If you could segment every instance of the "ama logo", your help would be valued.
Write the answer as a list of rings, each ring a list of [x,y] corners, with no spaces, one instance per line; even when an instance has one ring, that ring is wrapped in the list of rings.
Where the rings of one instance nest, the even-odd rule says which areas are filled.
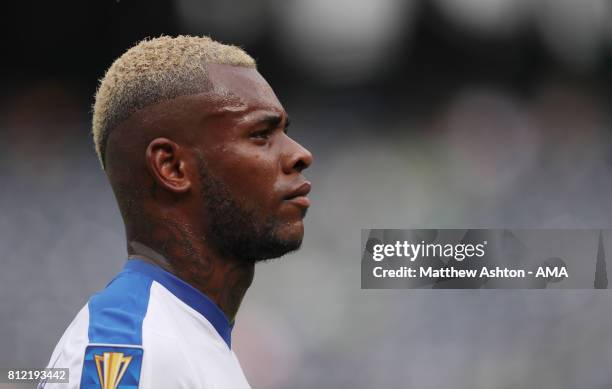
[[[568,277],[568,274],[565,262],[560,258],[554,257],[556,258],[550,258],[544,261],[543,266],[538,266],[535,277],[538,278],[543,278],[550,282],[559,282]]]
[[[568,277],[567,271],[565,267],[561,267],[559,268],[555,267],[551,268],[547,267],[539,267],[536,273],[536,277],[541,277],[549,279],[550,278],[552,282],[555,279]]]

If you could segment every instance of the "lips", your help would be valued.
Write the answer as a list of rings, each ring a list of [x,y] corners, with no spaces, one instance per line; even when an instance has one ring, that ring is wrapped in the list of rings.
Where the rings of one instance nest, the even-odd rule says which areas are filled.
[[[306,208],[310,205],[310,201],[307,196],[311,189],[311,185],[310,182],[305,182],[298,186],[289,193],[285,198],[286,201],[289,201],[295,204]]]

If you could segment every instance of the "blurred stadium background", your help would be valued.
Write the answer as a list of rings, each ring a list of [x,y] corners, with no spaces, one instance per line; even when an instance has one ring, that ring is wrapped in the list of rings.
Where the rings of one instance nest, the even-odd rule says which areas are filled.
[[[146,2],[110,1],[11,3],[3,14],[0,107],[0,204],[3,215],[0,219],[0,367],[43,367],[58,339],[81,306],[121,268],[125,257],[122,224],[112,193],[97,163],[90,138],[90,108],[96,84],[113,59],[142,38],[164,34],[208,34],[216,39],[241,45],[250,52],[292,116],[292,134],[315,154],[315,163],[307,173],[314,185],[303,250],[286,258],[258,266],[254,284],[244,300],[235,331],[235,348],[254,389],[299,388],[484,388],[612,388],[612,295],[606,291],[500,291],[360,291],[360,228],[468,228],[483,227],[612,228],[612,116],[612,4],[607,0],[190,0]]]

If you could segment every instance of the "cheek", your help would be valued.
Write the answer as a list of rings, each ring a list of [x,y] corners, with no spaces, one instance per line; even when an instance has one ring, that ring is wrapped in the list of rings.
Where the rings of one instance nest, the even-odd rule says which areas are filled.
[[[278,186],[279,164],[268,156],[257,154],[232,151],[226,150],[224,158],[227,162],[220,166],[222,173],[217,176],[227,183],[228,188],[234,196],[236,200],[255,206],[260,207],[279,200]]]

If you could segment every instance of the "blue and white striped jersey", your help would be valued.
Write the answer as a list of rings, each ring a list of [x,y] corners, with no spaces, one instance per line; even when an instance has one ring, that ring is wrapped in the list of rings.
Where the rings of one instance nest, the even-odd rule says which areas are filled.
[[[85,307],[81,310],[62,336],[51,357],[48,367],[69,368],[69,384],[42,383],[39,387],[47,389],[65,388],[108,389],[140,388],[149,389],[189,388],[216,389],[228,388],[235,389],[250,388],[231,346],[231,326],[223,312],[206,296],[188,284],[157,266],[135,259],[127,260],[125,267],[103,291],[93,296]]]

